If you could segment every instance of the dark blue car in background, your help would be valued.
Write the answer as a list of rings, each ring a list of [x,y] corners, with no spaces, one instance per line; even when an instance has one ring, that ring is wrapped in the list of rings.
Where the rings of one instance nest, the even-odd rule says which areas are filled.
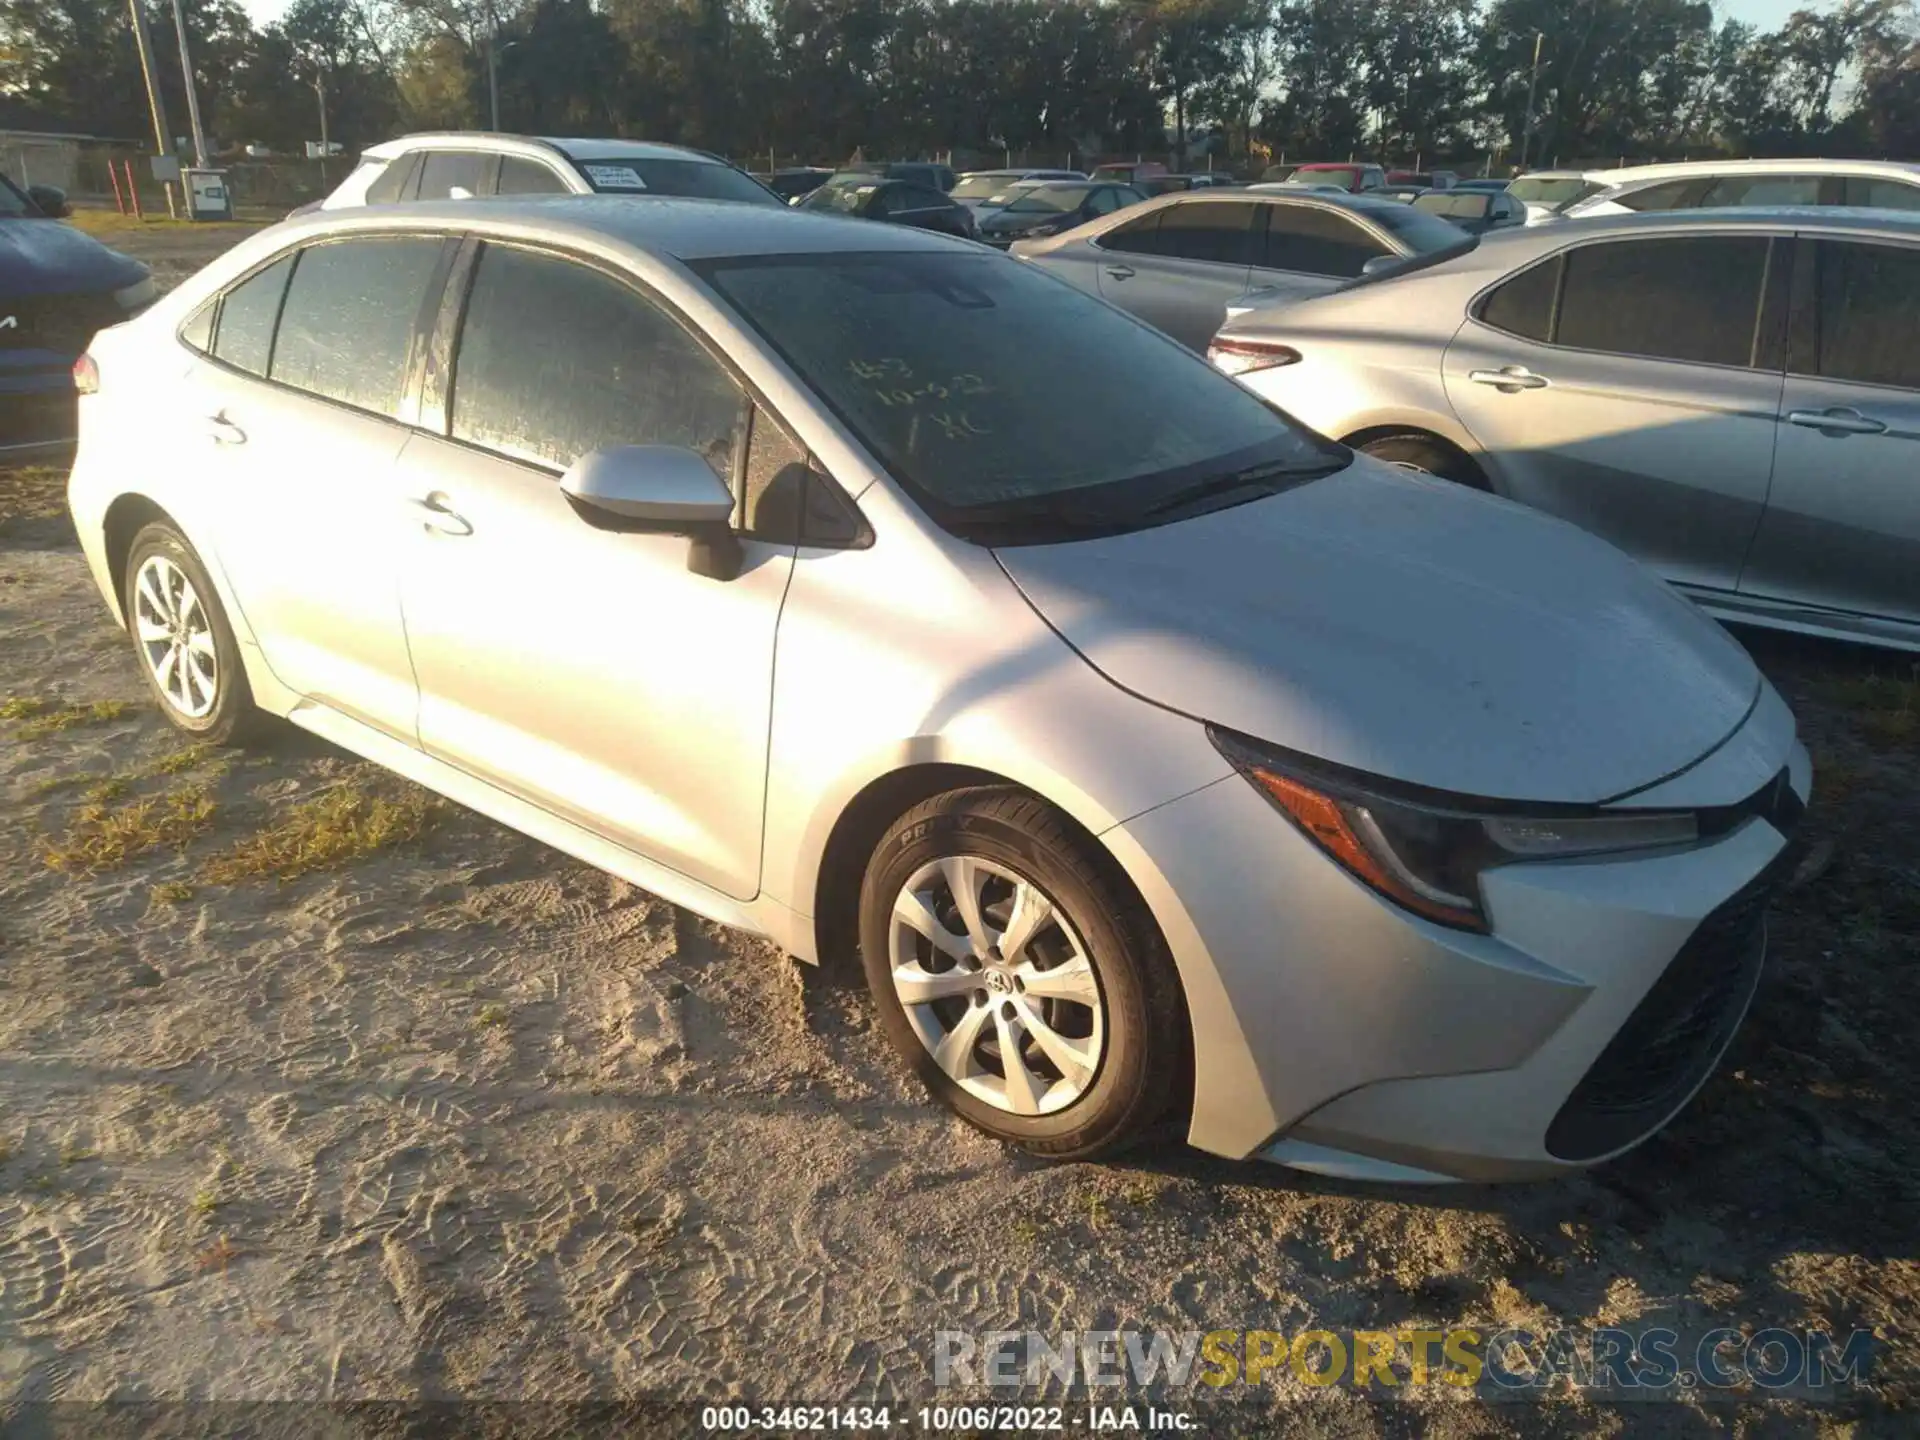
[[[71,368],[97,331],[131,317],[153,300],[155,289],[148,268],[56,218],[67,211],[60,192],[36,186],[28,193],[0,175],[0,464],[49,456],[72,444],[75,433],[75,396]]]

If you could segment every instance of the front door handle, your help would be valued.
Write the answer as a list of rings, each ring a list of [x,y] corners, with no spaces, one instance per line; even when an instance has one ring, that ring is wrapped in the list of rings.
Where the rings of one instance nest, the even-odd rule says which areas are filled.
[[[408,501],[411,512],[427,530],[454,536],[467,536],[473,534],[473,527],[465,518],[449,508],[444,495],[436,492],[428,496],[413,498]]]
[[[1136,273],[1135,269],[1122,265],[1111,265],[1106,267],[1107,275],[1117,281],[1123,281],[1133,278]]]
[[[247,436],[244,430],[228,418],[223,411],[207,417],[208,433],[215,443],[223,445],[238,445],[246,443]]]
[[[1495,369],[1477,369],[1469,372],[1468,379],[1474,383],[1492,386],[1504,393],[1516,393],[1520,391],[1546,388],[1550,383],[1546,378],[1535,374],[1523,366],[1511,365]]]
[[[1832,407],[1821,411],[1797,410],[1789,412],[1786,419],[1793,425],[1816,429],[1829,436],[1856,434],[1883,434],[1889,428],[1885,422],[1869,417],[1850,407]]]

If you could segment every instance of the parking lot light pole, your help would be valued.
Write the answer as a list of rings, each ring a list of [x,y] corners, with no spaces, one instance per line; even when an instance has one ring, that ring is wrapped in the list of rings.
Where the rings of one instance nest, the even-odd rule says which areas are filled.
[[[203,169],[208,166],[209,158],[197,100],[196,88],[193,76],[183,9],[181,0],[172,0],[181,60],[183,86],[187,102],[196,166]]]
[[[1521,151],[1517,168],[1524,173],[1529,155],[1531,137],[1534,129],[1537,88],[1543,38],[1543,32],[1536,30],[1525,121]]]
[[[128,0],[138,55],[147,91],[154,130],[156,158],[173,154],[161,95],[156,77],[151,38],[141,0]],[[172,181],[162,181],[170,219],[178,217]]]

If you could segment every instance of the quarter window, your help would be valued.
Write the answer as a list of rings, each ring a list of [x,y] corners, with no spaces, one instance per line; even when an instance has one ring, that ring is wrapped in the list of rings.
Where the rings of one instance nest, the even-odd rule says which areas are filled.
[[[1696,207],[1713,182],[1708,179],[1692,179],[1667,182],[1632,191],[1617,197],[1617,203],[1630,210],[1643,212],[1662,211]]]
[[[204,354],[211,349],[216,306],[216,301],[208,301],[196,310],[181,328],[179,334],[182,341],[195,351]]]
[[[417,172],[420,161],[420,152],[405,153],[388,164],[379,176],[372,181],[366,193],[366,203],[371,204],[391,203],[410,197],[410,183]]]
[[[1245,266],[1253,259],[1253,224],[1257,209],[1252,203],[1219,203],[1200,201],[1175,205],[1163,212],[1159,233],[1159,252],[1179,259]]]
[[[1868,177],[1847,177],[1844,181],[1844,202],[1847,206],[1901,210],[1920,210],[1920,186],[1894,180]]]
[[[594,449],[621,444],[668,444],[689,447],[705,455],[719,476],[731,482],[737,432],[743,423],[743,393],[721,366],[677,321],[614,278],[575,261],[488,244],[477,266],[459,342],[451,403],[451,432],[455,438],[560,470]]]
[[[222,302],[213,344],[214,356],[228,365],[257,376],[266,376],[273,345],[274,330],[294,261],[290,254],[251,276],[226,294]]]
[[[1744,366],[1752,359],[1769,239],[1758,236],[1710,236],[1594,244],[1569,253],[1554,340],[1563,346],[1659,359]]]
[[[1824,378],[1920,390],[1920,347],[1914,340],[1920,333],[1920,249],[1839,241],[1822,241],[1817,245],[1818,303],[1817,373]]]
[[[396,416],[403,396],[415,327],[445,244],[438,236],[362,238],[315,245],[302,251],[289,286],[272,355],[270,379],[377,414]]]
[[[1554,305],[1562,266],[1560,258],[1556,257],[1532,267],[1509,279],[1488,295],[1481,305],[1477,318],[1491,327],[1522,338],[1542,342],[1550,339]]]
[[[1263,268],[1339,278],[1358,278],[1369,259],[1394,253],[1383,243],[1346,217],[1328,209],[1302,204],[1270,204],[1263,257],[1259,262]]]

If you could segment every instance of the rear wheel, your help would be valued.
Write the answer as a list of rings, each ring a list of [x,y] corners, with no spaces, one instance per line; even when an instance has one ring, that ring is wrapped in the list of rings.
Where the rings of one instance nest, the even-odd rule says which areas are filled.
[[[1483,490],[1489,488],[1477,468],[1460,452],[1430,436],[1417,432],[1401,432],[1373,437],[1357,447],[1364,453],[1387,464]]]
[[[1111,872],[1111,861],[1051,806],[1010,786],[949,791],[916,807],[890,827],[869,864],[861,896],[861,951],[870,989],[888,1037],[937,1099],[987,1134],[1044,1156],[1081,1159],[1112,1153],[1139,1139],[1175,1092],[1184,1055],[1184,1011],[1173,966],[1144,906]]]
[[[128,624],[144,676],[166,719],[178,730],[210,743],[227,744],[250,738],[264,726],[265,717],[255,708],[235,637],[206,569],[182,536],[168,524],[154,522],[134,535],[122,584]]]

